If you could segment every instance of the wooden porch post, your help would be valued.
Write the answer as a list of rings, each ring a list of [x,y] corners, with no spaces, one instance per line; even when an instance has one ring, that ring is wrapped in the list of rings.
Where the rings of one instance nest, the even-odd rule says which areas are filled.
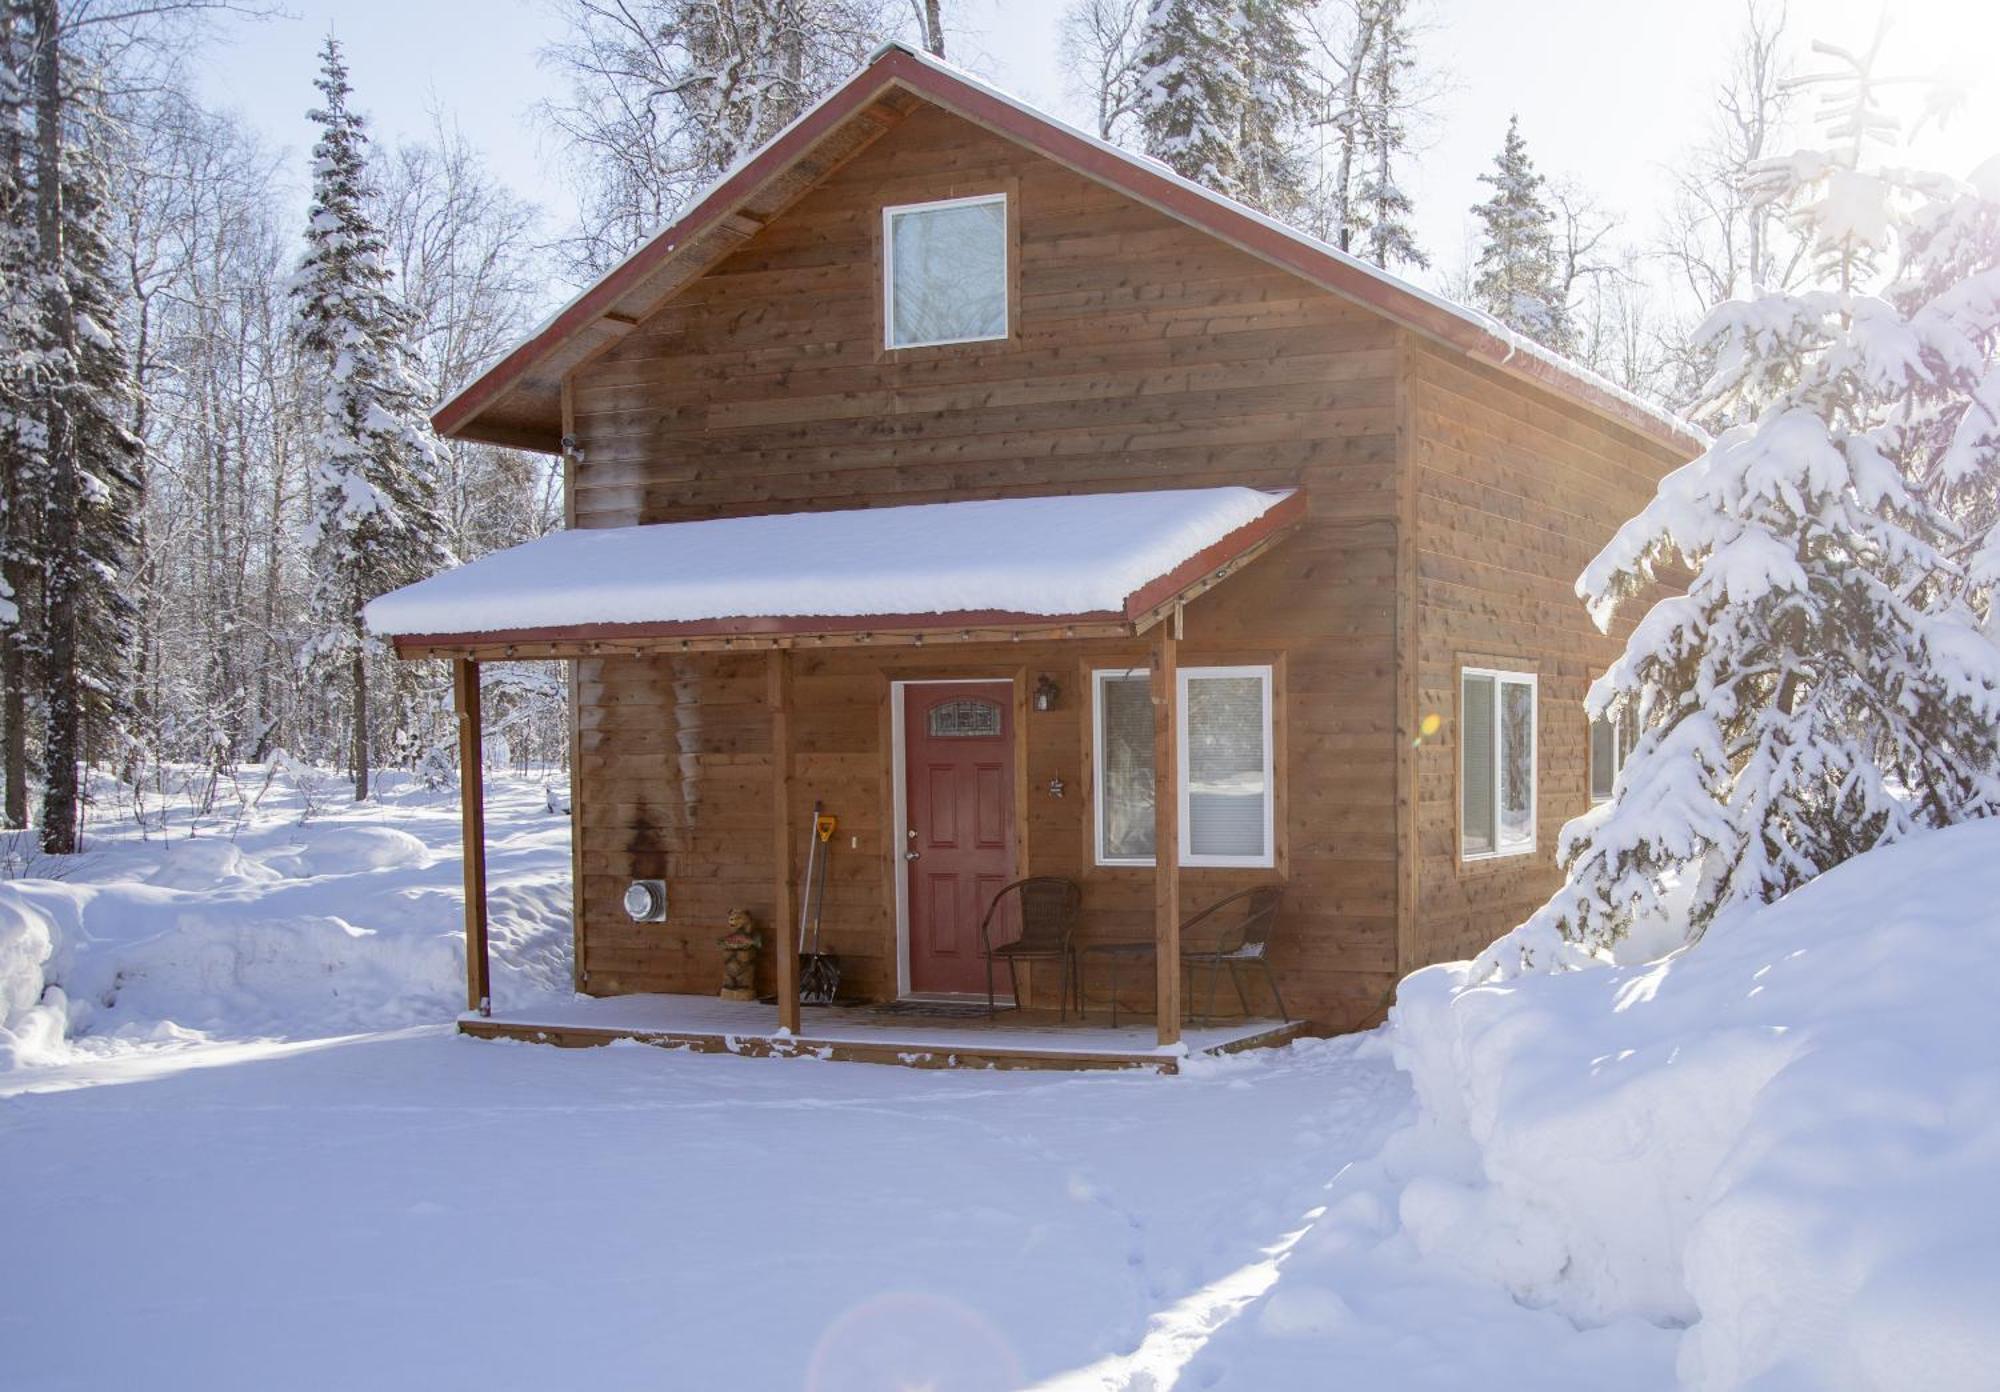
[[[796,921],[795,886],[793,868],[794,830],[792,823],[793,789],[791,734],[791,657],[789,649],[775,648],[768,654],[767,693],[771,714],[773,849],[774,863],[772,944],[775,955],[775,973],[780,1027],[796,1035],[800,1031],[799,960],[795,939]]]
[[[1151,693],[1154,721],[1155,792],[1155,855],[1156,1013],[1158,1045],[1176,1045],[1181,1037],[1180,903],[1178,853],[1179,808],[1176,728],[1178,642],[1181,614],[1178,606],[1157,625],[1151,671]]]
[[[464,877],[467,993],[467,1008],[483,1016],[491,1014],[491,1002],[483,796],[483,744],[478,663],[470,658],[453,659],[454,701],[458,732],[458,755],[461,785],[463,873]]]

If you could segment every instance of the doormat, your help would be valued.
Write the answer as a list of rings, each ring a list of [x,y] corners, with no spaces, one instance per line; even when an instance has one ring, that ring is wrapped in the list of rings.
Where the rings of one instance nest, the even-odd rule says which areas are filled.
[[[962,1019],[985,1019],[989,1008],[982,1002],[900,1000],[882,1003],[868,1008],[871,1016],[898,1018]]]

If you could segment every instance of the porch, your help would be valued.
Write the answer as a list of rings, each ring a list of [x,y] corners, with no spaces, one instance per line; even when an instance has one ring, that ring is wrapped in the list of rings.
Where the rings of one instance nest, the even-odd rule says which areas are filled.
[[[782,1030],[770,1003],[727,1001],[712,996],[639,994],[539,1003],[531,1008],[464,1014],[459,1029],[471,1035],[587,1048],[626,1040],[694,1052],[894,1063],[920,1067],[1100,1069],[1152,1068],[1172,1073],[1185,1056],[1224,1054],[1283,1043],[1305,1032],[1305,1024],[1274,1019],[1231,1020],[1183,1028],[1177,1045],[1161,1047],[1153,1020],[1124,1014],[1119,1025],[1059,1020],[1051,1010],[1002,1011],[990,1019],[981,1008],[953,1011],[891,1006],[801,1006],[797,1033]]]
[[[693,1049],[987,1066],[1130,1067],[1290,1038],[1305,1028],[1263,1016],[1278,994],[1251,1001],[1224,1028],[1184,1007],[1183,922],[1233,890],[1286,879],[1271,769],[1284,763],[1283,713],[1273,719],[1273,674],[1285,647],[1256,637],[1258,616],[1281,613],[1261,591],[1202,605],[1204,634],[1185,633],[1184,607],[1270,550],[1304,519],[1303,496],[1232,489],[928,505],[561,533],[378,600],[369,620],[404,656],[452,659],[458,703],[466,853],[468,1033],[584,1044],[624,1038]],[[481,803],[479,669],[483,662],[554,658],[575,662],[579,695],[577,811],[578,989],[591,999],[519,1016],[491,998]],[[1261,760],[1253,816],[1234,818],[1265,854],[1208,860],[1184,896],[1175,744],[1188,681],[1220,681],[1208,663],[1235,663]],[[1029,874],[1081,881],[1085,900],[1078,942],[1101,992],[1085,1024],[1036,1012],[1060,996],[1053,964],[1023,964],[1023,1010],[986,1014],[980,920],[995,886]],[[1121,680],[1121,749],[1145,764],[1140,851],[1091,851],[1094,675]],[[849,971],[836,1009],[804,1005],[796,952],[809,856],[801,830],[823,799],[840,824],[827,937]],[[726,1002],[698,993],[719,977],[712,943],[728,910],[746,908],[765,933],[758,1002]],[[868,558],[867,572],[781,590],[768,580],[831,537]],[[974,535],[1056,539],[999,568],[979,559]],[[657,919],[619,908],[628,884],[664,887]],[[980,999],[956,1018],[909,1008],[937,992]],[[1193,798],[1203,814],[1226,816],[1244,797],[1201,784]],[[956,822],[930,805],[947,774],[964,790]],[[891,613],[894,597],[929,591],[951,609]],[[968,860],[970,841],[990,842],[991,863]],[[922,779],[905,757],[925,739]],[[1044,686],[1070,695],[1049,705],[1035,699]],[[955,847],[952,825],[980,830]],[[822,613],[776,612],[809,601]]]

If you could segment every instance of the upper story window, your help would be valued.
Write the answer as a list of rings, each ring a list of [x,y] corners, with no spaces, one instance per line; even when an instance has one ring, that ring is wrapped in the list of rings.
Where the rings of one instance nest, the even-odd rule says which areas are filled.
[[[1006,194],[998,194],[884,208],[884,275],[886,347],[896,349],[1001,339],[1008,336],[1008,244]]]
[[[1466,861],[1532,853],[1536,843],[1537,679],[1534,674],[1469,668],[1462,669],[1459,720],[1461,818],[1461,855]]]
[[[1269,867],[1275,864],[1272,668],[1267,666],[1181,668],[1178,672],[1176,747],[1180,865]],[[1150,865],[1154,863],[1155,798],[1153,724],[1149,672],[1142,670],[1094,672],[1096,860],[1103,865]]]

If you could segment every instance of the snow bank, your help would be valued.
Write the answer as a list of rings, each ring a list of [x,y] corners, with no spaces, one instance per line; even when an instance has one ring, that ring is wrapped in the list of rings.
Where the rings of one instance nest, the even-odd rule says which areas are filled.
[[[996,610],[1051,615],[1122,609],[1127,597],[1262,516],[1287,496],[1242,486],[1129,493],[1017,498],[756,516],[557,532],[376,598],[364,611],[372,632],[387,635],[481,632],[581,624],[677,622],[746,617],[850,617]]]
[[[1857,858],[1771,907],[1719,922],[1697,947],[1660,961],[1468,987],[1465,963],[1425,969],[1403,982],[1389,1032],[1397,1060],[1413,1077],[1421,1116],[1384,1157],[1405,1176],[1398,1216],[1423,1255],[1503,1284],[1519,1299],[1593,1325],[1631,1316],[1680,1327],[1679,1376],[1686,1386],[1854,1389],[1991,1387],[2000,1349],[2000,1020],[1990,1000],[2000,973],[2000,826],[1970,824]]]
[[[56,935],[48,918],[7,895],[0,898],[0,1071],[16,1064],[44,1061],[59,1051],[66,1021],[63,999],[50,996],[45,971],[55,949]]]
[[[90,852],[63,865],[69,880],[24,879],[0,883],[0,1071],[201,1038],[311,1037],[451,1019],[463,1004],[462,894],[457,806],[450,797],[409,789],[376,803],[303,815],[311,798],[282,779],[245,769],[235,784],[263,790],[255,806],[197,819],[184,806],[147,823],[109,821],[94,832]],[[488,789],[489,848],[494,861],[492,947],[497,989],[509,997],[569,992],[568,819],[550,814],[541,784],[495,778]]]

